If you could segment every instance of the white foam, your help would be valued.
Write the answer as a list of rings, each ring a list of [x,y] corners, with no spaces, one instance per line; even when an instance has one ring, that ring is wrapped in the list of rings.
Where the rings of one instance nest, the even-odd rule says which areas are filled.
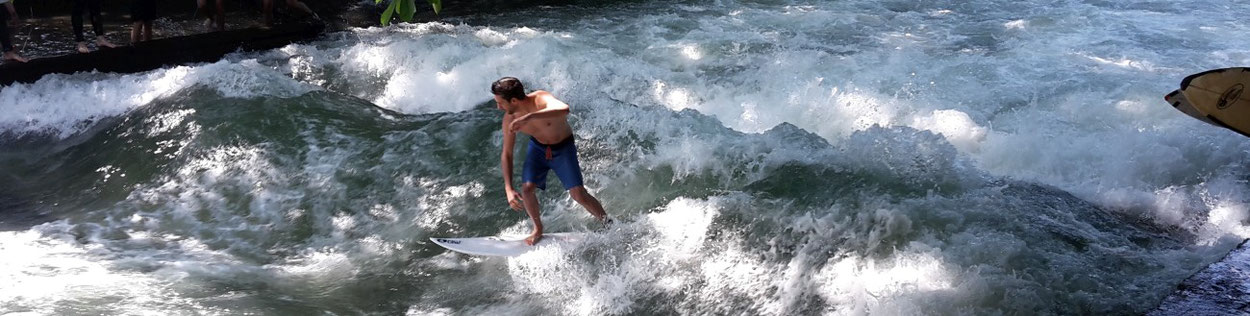
[[[523,60],[532,56],[550,57],[544,52],[556,49],[552,46],[566,39],[568,35],[536,30],[528,27],[508,28],[481,27],[432,22],[411,24],[402,23],[395,27],[356,29],[352,31],[364,41],[344,42],[345,46],[323,49],[308,46],[300,47],[299,54],[314,57],[309,63],[319,68],[334,67],[345,70],[352,76],[380,78],[381,91],[371,93],[377,81],[348,79],[346,83],[370,94],[356,94],[383,107],[408,113],[454,112],[465,110],[490,99],[489,83],[498,78],[509,75],[524,77],[528,81],[539,76],[528,76],[523,72],[552,67],[541,60]]]
[[[793,258],[777,261],[761,254],[759,247],[743,240],[744,236],[732,231],[715,231],[716,241],[709,243],[711,223],[725,207],[741,207],[750,200],[739,196],[699,200],[678,198],[640,222],[617,224],[620,230],[606,235],[609,244],[616,244],[612,239],[645,234],[631,241],[632,246],[610,252],[617,263],[611,266],[595,266],[563,251],[541,251],[508,261],[510,275],[523,292],[537,294],[552,302],[570,302],[557,307],[567,313],[579,315],[628,312],[634,310],[637,297],[656,294],[648,291],[664,291],[683,300],[672,305],[686,312],[730,313],[734,311],[779,315],[794,314],[811,295],[818,295],[826,302],[825,311],[838,313],[880,311],[922,311],[932,293],[954,289],[960,272],[942,261],[940,252],[922,245],[883,260],[871,259],[855,254],[832,256],[827,262],[815,261],[807,251],[798,251]],[[797,229],[815,229],[815,234],[836,236],[848,230],[824,226],[832,223],[825,219],[814,222],[809,217],[789,218],[775,214],[761,216],[786,221],[811,222],[812,226]],[[801,249],[828,249],[830,236],[813,236]],[[735,300],[732,311],[715,302]],[[864,225],[872,222],[856,220],[835,225]],[[888,238],[884,234],[903,235],[906,231],[893,231],[871,238]],[[879,219],[900,216],[878,212]],[[749,302],[749,309],[744,309],[739,298]]]
[[[1019,20],[1015,20],[1005,23],[1003,26],[1008,29],[1025,29],[1028,25],[1028,21],[1026,20],[1021,19]]]
[[[954,146],[964,152],[974,153],[979,152],[980,143],[986,138],[987,129],[979,125],[971,119],[969,115],[961,111],[955,110],[936,110],[927,116],[919,116],[914,118],[910,126],[940,134]]]
[[[421,310],[424,309],[416,306],[411,306],[405,313],[406,316],[446,316],[455,315],[454,311],[449,308],[435,308],[427,310]]]
[[[151,273],[132,270],[109,260],[112,250],[90,243],[78,243],[70,234],[71,226],[62,221],[38,226],[31,230],[22,232],[0,232],[0,249],[6,254],[0,257],[0,277],[7,281],[0,283],[0,314],[28,313],[42,315],[62,313],[66,307],[78,306],[97,313],[142,314],[180,313],[193,312],[215,315],[227,314],[223,310],[198,304],[195,300],[185,297],[174,291],[176,276],[162,271]],[[170,264],[166,262],[149,262],[148,265],[160,266]],[[135,234],[135,239],[144,239],[142,234]]]
[[[815,272],[813,283],[818,290],[819,295],[832,304],[826,311],[846,311],[838,314],[923,314],[935,312],[934,308],[926,306],[928,302],[913,297],[952,289],[957,281],[951,267],[947,266],[939,256],[931,253],[904,253],[897,254],[890,259],[879,261],[857,257],[837,258],[830,259],[819,271]]]
[[[654,213],[646,223],[620,224],[658,234],[658,238],[647,238],[636,240],[646,247],[632,253],[618,268],[589,266],[576,258],[580,246],[564,247],[546,247],[508,261],[509,273],[518,287],[529,293],[539,294],[551,300],[570,302],[558,308],[569,314],[586,315],[629,312],[634,306],[636,297],[645,294],[645,288],[639,285],[653,283],[658,278],[667,277],[671,286],[678,287],[672,282],[683,283],[690,280],[673,280],[672,277],[682,275],[680,267],[698,261],[707,253],[701,245],[706,237],[711,219],[715,217],[718,201],[699,201],[686,199],[672,201],[662,212]],[[624,236],[609,236],[605,238],[619,238]]]
[[[664,208],[668,211],[649,214],[650,225],[657,231],[663,240],[657,243],[663,247],[658,249],[677,259],[687,259],[696,257],[703,245],[712,219],[717,215],[718,206],[715,201],[707,202],[681,198],[672,201]]]
[[[347,254],[336,252],[332,250],[324,251],[311,251],[288,259],[281,263],[269,266],[283,272],[298,280],[313,282],[332,282],[341,283],[343,279],[349,279],[355,276],[358,271]]]
[[[510,41],[507,36],[502,33],[493,30],[488,28],[484,28],[477,30],[474,34],[484,45],[491,46],[501,46],[509,43]]]
[[[1095,56],[1083,56],[1090,60],[1100,64],[1141,71],[1154,71],[1156,66],[1149,62],[1137,61],[1126,58],[1107,58]]]
[[[302,84],[251,59],[246,59],[239,62],[224,61],[196,66],[182,66],[126,75],[106,74],[50,75],[30,84],[15,84],[0,88],[0,130],[21,134],[44,133],[64,138],[81,131],[100,119],[119,115],[160,98],[167,98],[196,85],[212,88],[224,97],[247,98],[262,96],[290,97],[313,91],[316,87]]]

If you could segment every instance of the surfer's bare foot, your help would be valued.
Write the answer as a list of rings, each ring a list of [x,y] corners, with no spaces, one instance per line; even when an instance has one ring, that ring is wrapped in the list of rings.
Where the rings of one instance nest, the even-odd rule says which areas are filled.
[[[80,53],[89,53],[89,50],[85,42],[78,42],[77,45],[77,51]]]
[[[542,233],[540,232],[534,232],[531,236],[525,239],[527,245],[528,245],[532,246],[538,243],[543,237]]]
[[[97,46],[101,47],[110,48],[116,48],[117,46],[108,41],[102,36],[101,36],[97,38]]]

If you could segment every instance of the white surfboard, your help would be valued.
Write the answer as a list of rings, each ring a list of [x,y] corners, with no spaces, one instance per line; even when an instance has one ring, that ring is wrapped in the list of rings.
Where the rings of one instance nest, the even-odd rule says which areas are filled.
[[[508,257],[517,256],[536,249],[553,246],[564,246],[577,243],[584,238],[584,233],[568,232],[566,233],[547,233],[537,245],[531,246],[525,244],[525,239],[529,235],[521,235],[493,237],[445,238],[434,237],[430,238],[434,243],[450,250],[471,255],[488,256],[503,256]]]

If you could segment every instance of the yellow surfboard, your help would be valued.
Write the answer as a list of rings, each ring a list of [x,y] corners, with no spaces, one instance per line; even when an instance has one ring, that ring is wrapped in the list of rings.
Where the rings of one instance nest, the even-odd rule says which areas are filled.
[[[1209,124],[1220,127],[1227,127],[1210,119],[1203,113],[1190,104],[1181,90],[1175,90],[1164,97],[1164,99],[1176,109],[1189,116]]]
[[[1177,109],[1186,114],[1208,123],[1230,129],[1250,138],[1250,93],[1245,93],[1246,88],[1250,85],[1250,68],[1236,67],[1210,70],[1188,76],[1180,83],[1182,88],[1169,94],[1164,98]]]

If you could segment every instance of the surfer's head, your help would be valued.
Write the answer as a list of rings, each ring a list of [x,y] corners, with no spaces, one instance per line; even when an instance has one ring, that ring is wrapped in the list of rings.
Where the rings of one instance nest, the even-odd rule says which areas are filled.
[[[491,91],[499,109],[504,110],[509,112],[513,111],[513,103],[518,101],[525,100],[527,96],[523,86],[519,79],[512,77],[504,77],[495,81],[491,86]]]

